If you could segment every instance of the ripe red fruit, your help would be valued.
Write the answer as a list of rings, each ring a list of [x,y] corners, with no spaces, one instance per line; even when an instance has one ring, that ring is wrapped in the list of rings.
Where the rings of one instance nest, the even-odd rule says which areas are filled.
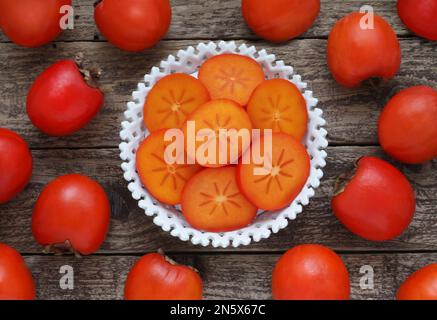
[[[278,261],[274,269],[272,279],[272,294],[274,299],[281,300],[347,300],[350,296],[350,287],[349,274],[341,258],[329,248],[319,245],[307,244],[297,246],[287,251]]]
[[[356,170],[353,176],[344,188],[332,200],[332,208],[337,218],[352,232],[366,239],[376,241],[382,241],[389,240],[398,236],[408,227],[414,215],[416,204],[414,192],[406,177],[397,169],[387,162],[374,157],[363,157],[358,161]]]
[[[85,80],[80,70],[75,62],[71,60],[63,60],[52,65],[37,77],[30,89],[27,99],[27,112],[30,119],[35,126],[46,134],[53,136],[63,136],[71,134],[79,130],[91,121],[101,108],[104,100],[103,94],[100,90],[89,85]]]
[[[414,33],[426,39],[436,41],[437,39],[437,0],[398,0],[397,6],[399,16],[405,25]]]
[[[14,249],[4,244],[0,243],[0,300],[34,300],[36,295],[35,290],[35,284],[30,271],[21,255]]]
[[[338,21],[332,29],[328,39],[327,52],[328,64],[333,76],[337,82],[346,87],[354,87],[359,85],[363,81],[372,77],[380,77],[384,79],[390,79],[394,77],[400,68],[401,60],[401,54],[400,45],[395,33],[389,24],[381,17],[375,14],[373,28],[367,29],[362,28],[362,22],[365,22],[367,15],[359,13],[353,13]]]
[[[175,262],[160,254],[152,253],[144,256],[137,261],[129,273],[125,285],[124,296],[126,300],[202,300],[202,280],[197,272],[188,266],[178,265]]]
[[[16,44],[27,47],[37,47],[48,43],[56,38],[61,32],[60,21],[62,17],[60,10],[62,6],[72,4],[72,0],[47,0],[43,1],[39,0],[0,0],[0,27],[8,38]]]
[[[437,156],[437,91],[430,87],[424,86],[415,86],[401,91],[392,98],[384,108],[379,119],[378,134],[381,145],[386,152],[394,158],[405,163],[416,164],[425,162],[431,160]]]
[[[105,38],[114,45],[121,49],[128,51],[137,52],[152,47],[166,34],[171,22],[171,7],[168,0],[126,0],[122,1],[116,0],[100,0],[96,6],[94,16],[97,27]]]
[[[23,190],[30,180],[32,173],[32,155],[26,142],[16,133],[7,129],[0,128],[0,204],[6,203]]]
[[[96,182],[88,177],[76,174],[71,174],[59,177],[52,181],[44,188],[39,197],[34,208],[32,218],[32,231],[36,241],[42,245],[47,246],[47,251],[69,250],[83,255],[87,255],[97,251],[105,239],[109,227],[110,209],[110,204],[103,188]]]
[[[410,275],[400,287],[397,296],[397,300],[437,300],[437,262],[426,266]]]
[[[300,35],[308,30],[312,25],[318,16],[320,9],[320,0],[269,0],[267,4],[265,0],[242,0],[242,13],[245,20],[254,33],[267,40],[277,42],[290,40]]]

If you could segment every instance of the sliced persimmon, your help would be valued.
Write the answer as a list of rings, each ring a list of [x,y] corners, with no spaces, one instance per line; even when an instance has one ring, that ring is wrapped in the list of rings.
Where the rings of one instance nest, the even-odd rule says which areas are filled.
[[[238,159],[241,155],[250,145],[252,124],[245,109],[233,101],[225,99],[219,99],[208,102],[197,109],[187,117],[187,121],[183,128],[183,130],[186,141],[185,145],[187,153],[188,159],[195,159],[195,162],[206,167],[218,167],[236,163]]]
[[[257,208],[246,199],[239,190],[236,179],[236,166],[229,166],[220,168],[211,168],[205,169],[191,178],[185,186],[183,192],[181,205],[183,214],[188,223],[196,229],[213,232],[225,232],[240,229],[250,224],[256,216]]]
[[[165,128],[181,128],[187,116],[200,106],[210,100],[210,96],[205,86],[197,79],[189,75],[180,73],[176,73],[164,77],[155,84],[147,96],[144,108],[144,122],[150,132]]]
[[[261,129],[272,129],[273,132],[283,132],[291,135],[300,141],[304,137],[307,130],[308,122],[308,114],[305,100],[298,88],[292,83],[284,79],[271,79],[263,82],[255,89],[248,103],[247,110],[254,127]]]
[[[236,54],[222,54],[213,57],[204,62],[200,68],[198,76],[200,81],[207,87],[212,99],[230,99],[235,101],[245,107],[253,91],[265,78],[262,68],[255,60],[249,57]]]
[[[249,159],[246,163],[240,162],[237,171],[237,180],[243,194],[257,207],[264,210],[278,210],[283,208],[290,204],[300,192],[304,186],[310,174],[310,158],[304,146],[296,139],[290,135],[282,133],[273,133],[271,136],[271,151],[269,145],[267,137],[262,135],[259,139],[254,139],[250,151]],[[256,163],[254,160],[259,153],[264,163]]]
[[[171,143],[164,140],[166,129],[152,132],[146,139],[141,142],[136,154],[136,165],[137,171],[144,186],[150,193],[155,198],[163,203],[172,205],[179,204],[181,200],[182,191],[185,184],[192,176],[202,169],[199,165],[179,164],[167,164],[165,154],[167,146]],[[178,160],[181,156],[185,159],[184,151],[179,155],[174,155]]]

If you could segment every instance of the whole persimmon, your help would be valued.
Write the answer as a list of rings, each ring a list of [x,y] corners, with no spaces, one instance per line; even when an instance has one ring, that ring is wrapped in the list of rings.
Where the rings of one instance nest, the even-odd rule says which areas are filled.
[[[6,203],[12,199],[25,188],[31,178],[32,172],[33,161],[31,152],[25,140],[13,131],[4,128],[0,128],[0,204]]]
[[[414,191],[406,177],[396,168],[389,163],[376,157],[367,156],[359,159],[351,179],[337,190],[335,196],[332,200],[332,208],[337,218],[352,232],[368,240],[377,241],[384,241],[392,239],[402,234],[409,225],[414,215],[416,207],[416,201]]]
[[[437,91],[431,87],[425,86],[415,86],[403,90],[396,94],[388,103],[384,108],[379,118],[378,133],[380,143],[382,147],[390,156],[403,163],[418,164],[437,158]]]
[[[171,21],[171,8],[169,0],[101,0],[96,3],[94,16],[97,27],[105,38],[111,43],[122,50],[134,52],[142,51],[155,45],[168,31]]]
[[[401,61],[401,51],[399,42],[394,31],[388,22],[381,17],[375,14],[373,16],[362,13],[355,12],[348,15],[337,22],[331,31],[328,39],[327,50],[328,65],[335,80],[340,84],[346,87],[355,87],[365,80],[374,77],[379,77],[385,79],[391,79],[396,75],[400,67]],[[372,22],[368,21],[370,18]]]
[[[420,36],[429,40],[437,41],[437,0],[398,0],[397,7],[399,16],[403,22],[411,31]]]
[[[312,244],[306,244],[297,246],[287,251],[279,260],[274,269],[272,277],[272,294],[274,299],[279,300],[347,300],[350,296],[350,283],[348,271],[342,260],[335,252],[328,248],[320,245]]]
[[[56,253],[69,251],[82,255],[87,255],[97,251],[103,242],[109,229],[110,205],[108,198],[103,188],[95,181],[88,177],[77,174],[69,174],[57,178],[50,182],[43,190],[37,200],[32,215],[32,233],[37,242],[45,247],[46,251]]]
[[[320,9],[320,0],[271,0],[267,1],[263,0],[242,0],[242,13],[246,22],[253,32],[266,40],[277,42],[281,42],[293,39],[305,32],[310,28],[318,16]]]
[[[0,300],[34,300],[36,295],[35,290],[35,284],[32,275],[23,258],[16,250],[6,244],[0,243]]]
[[[125,300],[201,300],[203,291],[202,284],[202,280],[197,272],[188,266],[180,265],[166,257],[158,253],[151,253],[144,256],[137,261],[129,273],[125,284],[124,295]]]
[[[72,0],[19,0],[0,0],[0,28],[11,41],[21,46],[28,47],[38,47],[48,43],[58,37],[62,31],[60,23],[63,16],[62,12],[63,6],[72,6]]]
[[[104,100],[104,94],[97,88],[90,84],[75,61],[71,60],[61,60],[51,65],[36,78],[29,91],[26,102],[26,110],[29,118],[34,125],[40,130],[50,136],[64,136],[72,134],[76,132],[85,126],[93,119],[103,106]]]
[[[437,263],[433,263],[424,267],[410,275],[399,288],[397,295],[397,300],[437,300]]]

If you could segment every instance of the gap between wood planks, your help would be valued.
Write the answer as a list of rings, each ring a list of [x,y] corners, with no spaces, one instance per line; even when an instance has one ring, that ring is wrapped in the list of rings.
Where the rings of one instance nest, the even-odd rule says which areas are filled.
[[[266,41],[258,37],[228,37],[224,38],[220,37],[211,37],[207,38],[203,37],[182,38],[172,38],[171,37],[160,40],[160,42],[175,41],[217,41],[221,40],[226,41],[241,41],[262,42]],[[71,43],[78,42],[89,43],[98,42],[103,43],[107,43],[108,41],[104,39],[99,37],[98,39],[68,40],[55,40],[47,44],[54,46],[59,43]],[[289,42],[301,40],[328,40],[328,36],[307,36],[303,37],[298,37],[293,39],[286,42],[280,43],[276,45],[280,46],[286,46]],[[398,39],[417,39],[418,37],[412,34],[405,35],[397,35]],[[4,40],[0,42],[1,43],[10,44],[14,42],[8,40]]]
[[[204,250],[200,250],[174,251],[175,250],[164,251],[165,254],[171,256],[188,256],[192,255],[201,256],[210,256],[233,255],[246,255],[250,256],[259,255],[281,255],[285,253],[285,250],[271,250],[261,249],[261,251],[257,251],[248,249],[242,249],[234,248],[234,251],[228,251],[211,247]],[[372,249],[368,250],[359,250],[355,251],[351,250],[344,250],[340,249],[334,251],[339,254],[344,255],[380,255],[395,254],[399,255],[408,254],[432,254],[437,253],[437,250],[423,250],[409,249],[401,250],[397,249],[393,250],[376,250]],[[155,250],[145,250],[147,251],[139,252],[134,251],[132,252],[97,252],[87,256],[99,256],[114,257],[118,256],[123,257],[140,257],[146,254],[158,252]],[[58,255],[30,252],[20,252],[24,256],[56,256]],[[60,256],[75,257],[71,254],[66,254]],[[78,259],[87,257],[86,255]]]

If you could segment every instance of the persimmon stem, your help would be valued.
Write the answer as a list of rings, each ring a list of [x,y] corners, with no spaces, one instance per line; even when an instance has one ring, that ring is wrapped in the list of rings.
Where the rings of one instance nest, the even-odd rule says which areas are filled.
[[[345,189],[347,185],[352,179],[355,175],[358,167],[358,161],[362,158],[360,158],[355,162],[354,167],[351,171],[344,173],[338,176],[335,182],[333,190],[334,194],[334,196],[336,196],[342,193]]]
[[[71,253],[75,255],[75,257],[80,258],[82,257],[80,253],[76,250],[74,248],[69,240],[64,241],[66,242],[61,243],[57,243],[49,245],[46,245],[43,250],[44,253],[49,254],[59,255],[63,255],[67,253]]]
[[[103,71],[99,68],[86,68],[85,65],[85,60],[83,52],[79,52],[75,57],[74,61],[75,61],[84,79],[87,83],[90,86],[94,88],[99,88],[97,79],[100,79],[102,72]]]
[[[162,248],[159,248],[157,252],[158,252],[158,254],[162,255],[166,261],[167,262],[172,265],[174,266],[178,266],[181,265],[169,257],[165,254]],[[185,266],[199,274],[200,273],[197,269],[192,266],[188,265],[185,265]]]

